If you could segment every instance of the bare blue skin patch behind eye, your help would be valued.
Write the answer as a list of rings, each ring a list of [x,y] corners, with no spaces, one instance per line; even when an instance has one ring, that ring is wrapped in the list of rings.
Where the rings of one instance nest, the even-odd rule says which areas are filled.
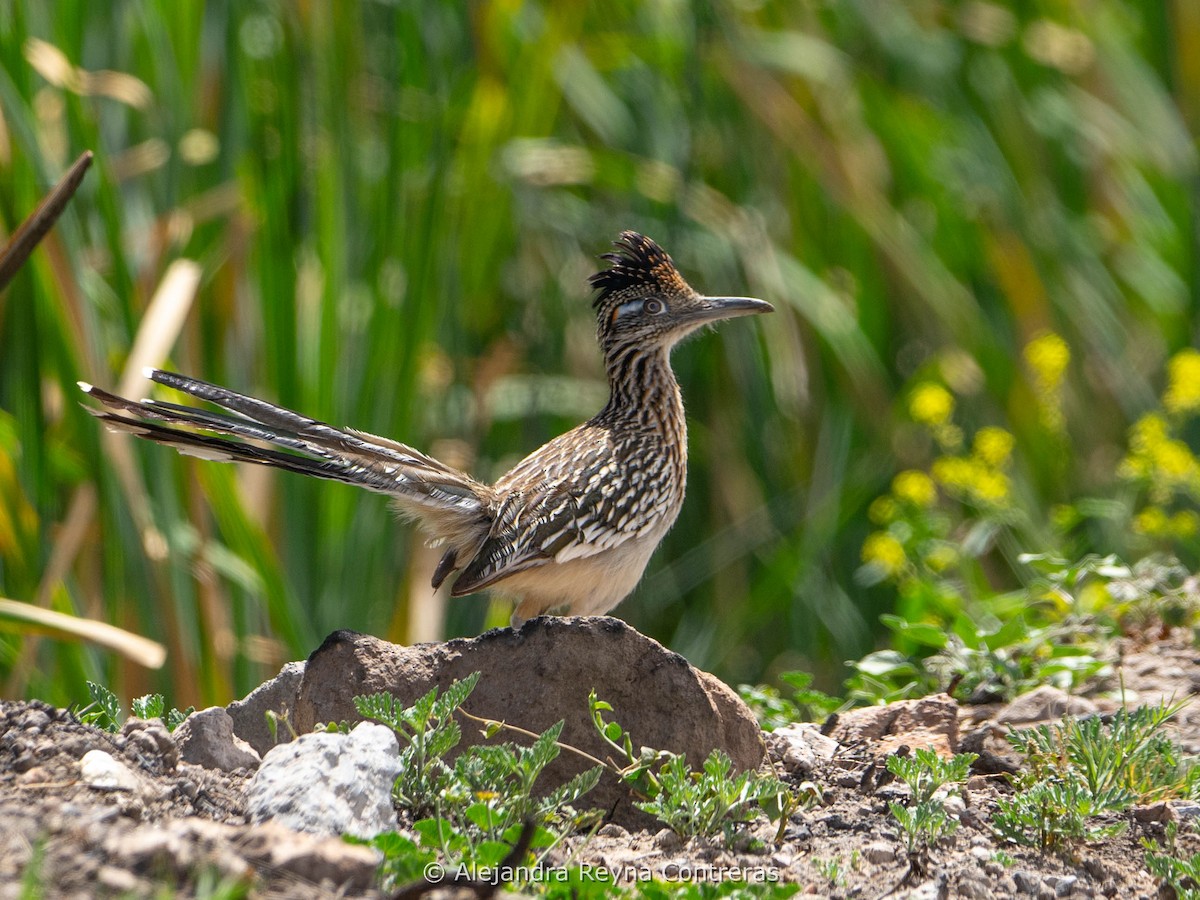
[[[632,313],[640,312],[644,306],[645,299],[635,299],[622,304],[617,309],[617,317],[619,318]]]

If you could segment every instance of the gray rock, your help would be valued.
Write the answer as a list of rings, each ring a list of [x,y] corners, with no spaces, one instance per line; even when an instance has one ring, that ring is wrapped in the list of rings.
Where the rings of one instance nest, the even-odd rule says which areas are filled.
[[[1060,689],[1047,685],[1043,685],[1013,700],[994,718],[998,724],[1016,726],[1062,719],[1066,715],[1087,715],[1096,713],[1098,708],[1094,702],[1085,698],[1070,695]]]
[[[1012,876],[1018,893],[1034,896],[1038,894],[1041,888],[1041,878],[1038,874],[1024,870],[1014,870]]]
[[[975,877],[966,876],[960,879],[957,884],[955,896],[971,900],[987,900],[995,896],[994,885],[986,880]]]
[[[480,682],[463,707],[475,716],[502,721],[539,733],[563,719],[562,742],[603,759],[613,754],[595,732],[588,710],[588,693],[593,689],[614,708],[607,718],[618,721],[632,736],[634,744],[686,754],[695,769],[714,748],[725,750],[737,770],[756,769],[765,754],[760,729],[752,713],[730,688],[620,620],[604,617],[547,617],[530,620],[519,630],[495,629],[475,638],[405,647],[346,631],[335,632],[307,661],[293,719],[299,731],[308,731],[318,722],[359,720],[352,697],[387,690],[408,706],[435,685],[442,688],[479,670]],[[607,774],[598,786],[576,805],[612,810],[611,820],[632,827],[644,827],[649,817],[634,808],[628,790]],[[545,770],[535,789],[547,792],[593,764],[566,750]],[[463,738],[458,750],[485,740],[474,722],[463,722]],[[501,731],[493,742],[514,741],[513,733]]]
[[[862,851],[864,859],[873,864],[879,865],[891,863],[895,861],[897,857],[897,849],[887,842],[877,841],[868,844]]]
[[[258,768],[260,757],[249,744],[234,735],[232,719],[223,707],[212,707],[192,714],[174,731],[174,738],[183,761],[206,768],[233,771],[240,768]]]
[[[936,900],[945,895],[942,884],[937,880],[930,880],[913,888],[905,894],[900,894],[894,895],[904,900]]]
[[[390,791],[400,770],[398,743],[393,732],[380,724],[362,723],[349,734],[320,732],[303,735],[296,740],[269,750],[247,788],[247,812],[252,822],[273,821],[295,831],[327,836],[349,834],[368,839],[397,825]]]
[[[344,896],[344,892],[360,893],[374,885],[380,854],[371,848],[348,844],[340,839],[297,833],[273,822],[255,826],[216,823],[193,816],[138,826],[123,819],[106,828],[98,842],[101,853],[116,867],[171,873],[180,878],[193,874],[198,865],[215,871],[219,876],[239,881],[252,877],[255,868],[288,872],[309,885],[328,884],[333,890],[320,896]]]
[[[240,738],[245,741],[261,756],[278,743],[284,743],[291,740],[291,734],[287,727],[281,724],[273,738],[265,716],[269,711],[282,719],[291,720],[305,666],[303,661],[286,663],[277,676],[261,685],[241,700],[232,703],[226,708],[233,721],[233,731]]]
[[[765,736],[769,756],[787,772],[809,778],[820,762],[832,759],[839,745],[837,741],[821,733],[819,727],[811,723],[793,723],[780,727]]]
[[[1200,817],[1200,804],[1193,801],[1185,800],[1173,800],[1169,801],[1173,812],[1176,817],[1182,819],[1188,819]]]

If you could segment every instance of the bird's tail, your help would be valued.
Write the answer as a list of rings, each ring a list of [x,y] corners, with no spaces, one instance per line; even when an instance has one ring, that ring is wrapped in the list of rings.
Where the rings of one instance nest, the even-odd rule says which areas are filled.
[[[280,407],[195,378],[148,368],[144,374],[153,381],[221,407],[221,412],[156,400],[129,400],[80,381],[80,388],[105,408],[85,407],[111,430],[127,433],[171,447],[181,453],[209,460],[250,462],[358,486],[394,497],[402,513],[424,522],[434,537],[444,538],[486,516],[490,489],[463,473],[407,445],[350,429],[340,429]]]

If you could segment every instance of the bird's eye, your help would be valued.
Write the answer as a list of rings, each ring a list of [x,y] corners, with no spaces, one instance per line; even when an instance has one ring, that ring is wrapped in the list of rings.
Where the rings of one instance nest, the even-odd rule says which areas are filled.
[[[649,298],[644,305],[645,312],[654,315],[660,314],[665,311],[665,304],[660,298]]]

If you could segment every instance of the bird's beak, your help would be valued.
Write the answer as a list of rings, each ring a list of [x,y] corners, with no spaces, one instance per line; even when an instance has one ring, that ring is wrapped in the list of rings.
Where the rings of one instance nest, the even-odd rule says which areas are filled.
[[[695,308],[693,315],[698,322],[711,322],[724,319],[749,315],[773,312],[774,308],[772,304],[759,299],[746,297],[702,297],[702,305]]]

